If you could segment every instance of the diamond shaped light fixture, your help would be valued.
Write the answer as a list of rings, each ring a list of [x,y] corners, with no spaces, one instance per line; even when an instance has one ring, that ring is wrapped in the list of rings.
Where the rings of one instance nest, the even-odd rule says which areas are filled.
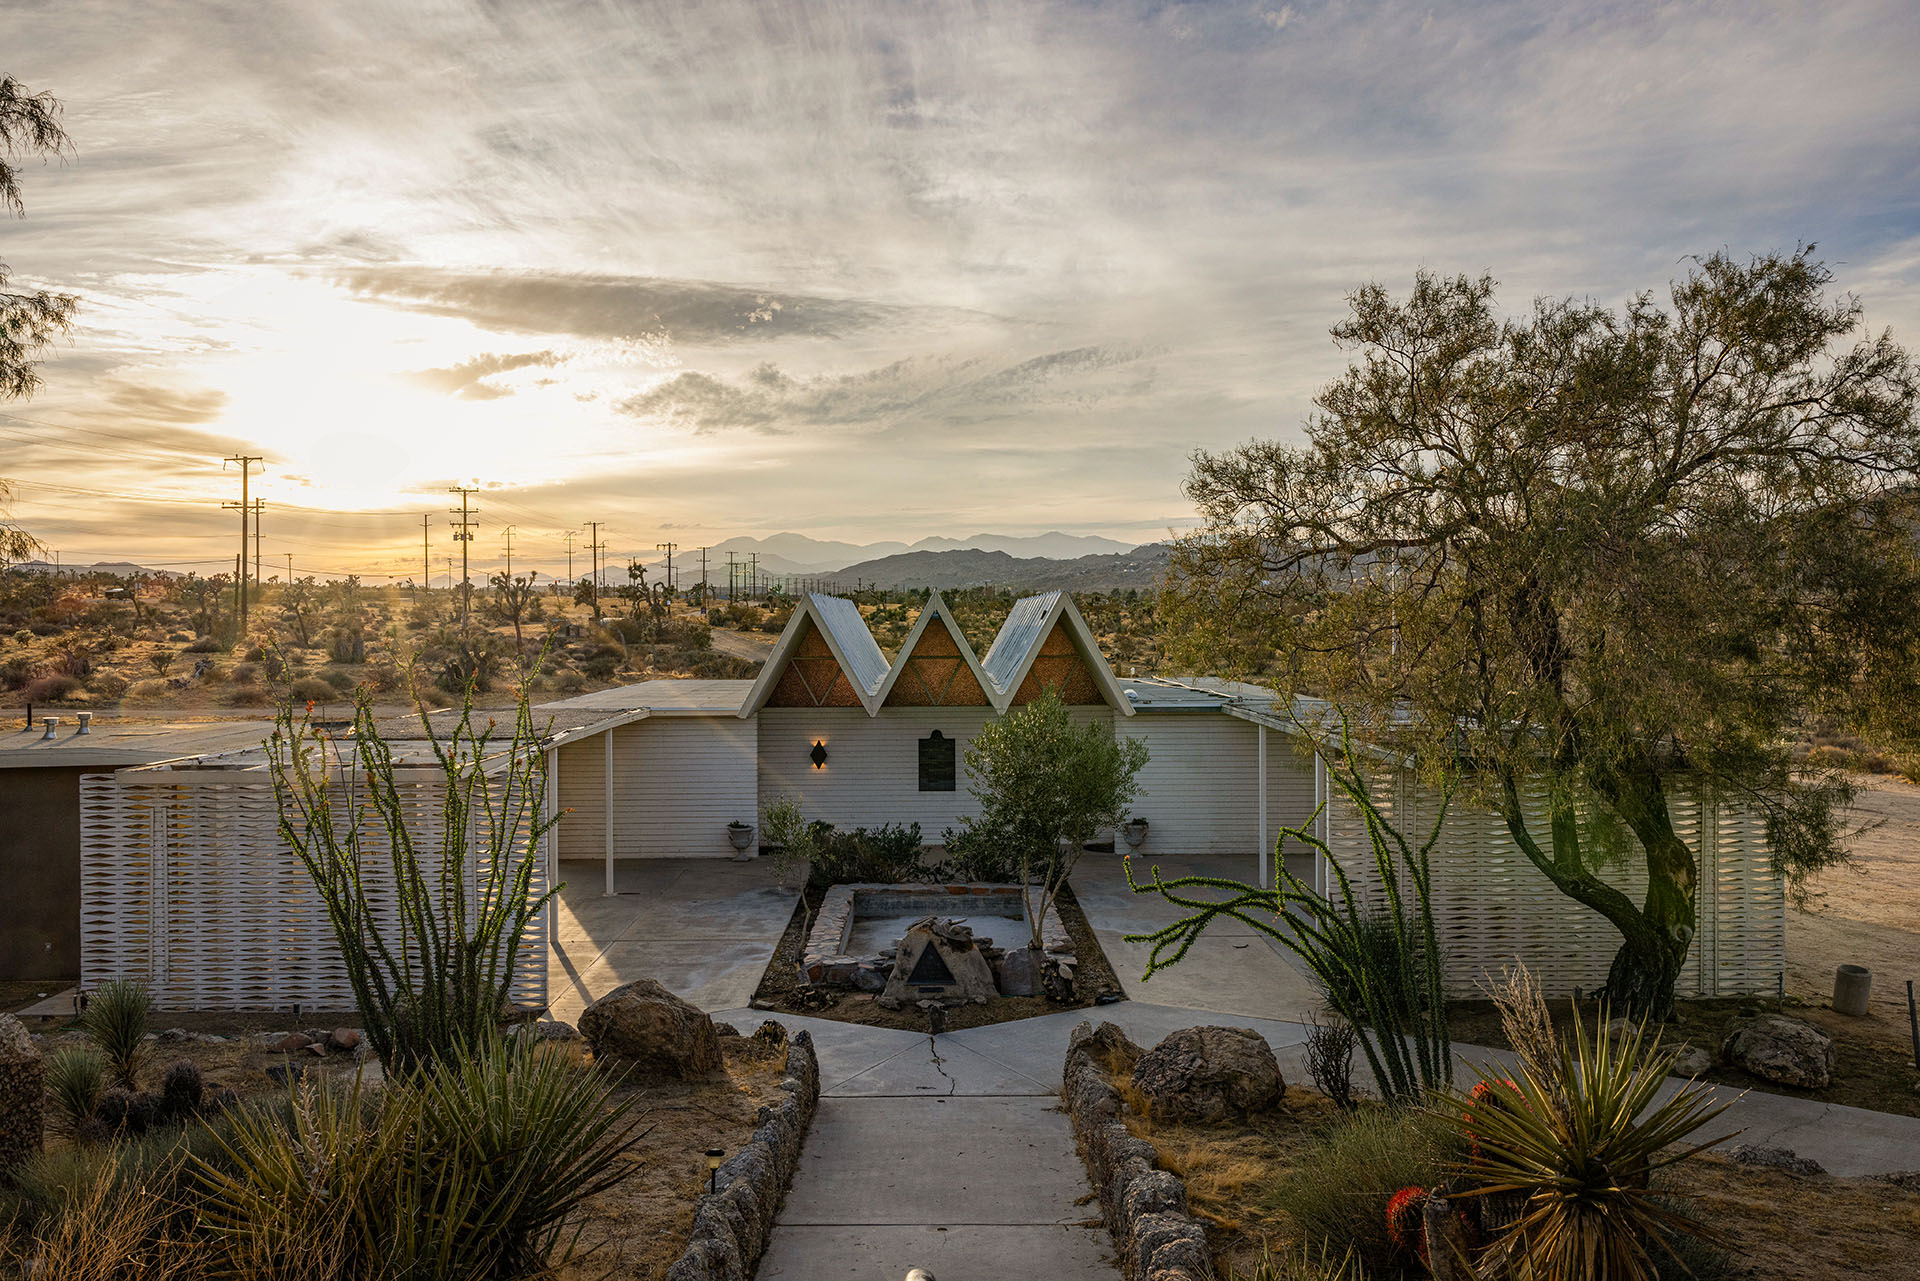
[[[816,740],[812,746],[809,756],[813,766],[816,770],[824,768],[828,758],[828,754],[823,740]]]

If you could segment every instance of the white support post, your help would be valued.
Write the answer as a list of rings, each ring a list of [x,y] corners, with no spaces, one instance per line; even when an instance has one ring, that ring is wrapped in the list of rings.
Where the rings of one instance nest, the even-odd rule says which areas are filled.
[[[1263,721],[1257,724],[1258,759],[1257,805],[1259,877],[1257,882],[1262,889],[1272,888],[1270,881],[1271,869],[1269,859],[1271,849],[1269,839],[1267,727]]]
[[[546,881],[545,888],[551,891],[558,883],[558,824],[554,821],[559,813],[559,750],[549,746],[544,751],[546,767],[544,806],[544,818],[552,823],[543,838]],[[558,944],[558,895],[549,898],[547,909],[549,951]]]
[[[604,896],[615,895],[615,779],[614,729],[609,728],[604,734],[604,784],[603,821],[605,869]]]

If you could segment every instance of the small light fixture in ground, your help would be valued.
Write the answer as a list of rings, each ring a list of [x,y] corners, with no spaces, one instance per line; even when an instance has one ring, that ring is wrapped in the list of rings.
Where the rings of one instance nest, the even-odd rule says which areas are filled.
[[[714,1193],[717,1171],[722,1163],[725,1153],[723,1149],[708,1149],[705,1153],[709,1175],[709,1193]]]
[[[823,740],[816,740],[812,746],[809,757],[815,769],[823,769],[828,759],[828,754]]]

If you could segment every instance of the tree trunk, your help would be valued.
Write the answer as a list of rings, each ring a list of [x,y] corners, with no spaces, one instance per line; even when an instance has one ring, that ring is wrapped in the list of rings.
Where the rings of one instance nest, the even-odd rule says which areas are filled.
[[[1673,1015],[1675,985],[1697,929],[1696,896],[1698,870],[1693,853],[1673,828],[1661,778],[1653,770],[1641,768],[1603,780],[1603,795],[1635,833],[1644,848],[1648,885],[1643,905],[1632,925],[1617,921],[1625,939],[1610,968],[1606,991],[1609,999],[1631,1017],[1665,1020]]]

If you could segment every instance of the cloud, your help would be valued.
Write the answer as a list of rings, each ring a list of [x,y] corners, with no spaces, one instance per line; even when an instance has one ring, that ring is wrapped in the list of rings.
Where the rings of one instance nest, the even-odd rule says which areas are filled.
[[[512,388],[488,381],[493,375],[531,367],[550,368],[560,364],[564,358],[549,349],[536,352],[517,354],[487,353],[450,367],[421,370],[408,375],[418,384],[457,397],[473,400],[491,400],[513,395]],[[552,383],[552,379],[541,379],[541,385]]]
[[[876,325],[898,310],[867,302],[744,288],[722,283],[627,276],[542,272],[466,272],[420,267],[357,267],[336,273],[333,278],[357,294],[432,314],[464,318],[483,328],[501,331],[568,335],[597,339],[627,339],[659,334],[678,343],[709,344],[799,336],[831,338]]]
[[[195,427],[218,419],[228,400],[227,393],[216,388],[183,389],[132,381],[121,378],[107,378],[101,388],[105,401],[119,420],[152,427]]]
[[[699,370],[682,373],[616,404],[616,411],[632,417],[662,421],[703,434],[742,429],[775,435],[806,427],[881,429],[931,424],[975,425],[1050,409],[1085,407],[1120,396],[1141,393],[1153,385],[1154,373],[1143,350],[1087,345],[1012,361],[982,357],[911,357],[857,373],[796,378],[771,362],[763,362],[732,381]]]

